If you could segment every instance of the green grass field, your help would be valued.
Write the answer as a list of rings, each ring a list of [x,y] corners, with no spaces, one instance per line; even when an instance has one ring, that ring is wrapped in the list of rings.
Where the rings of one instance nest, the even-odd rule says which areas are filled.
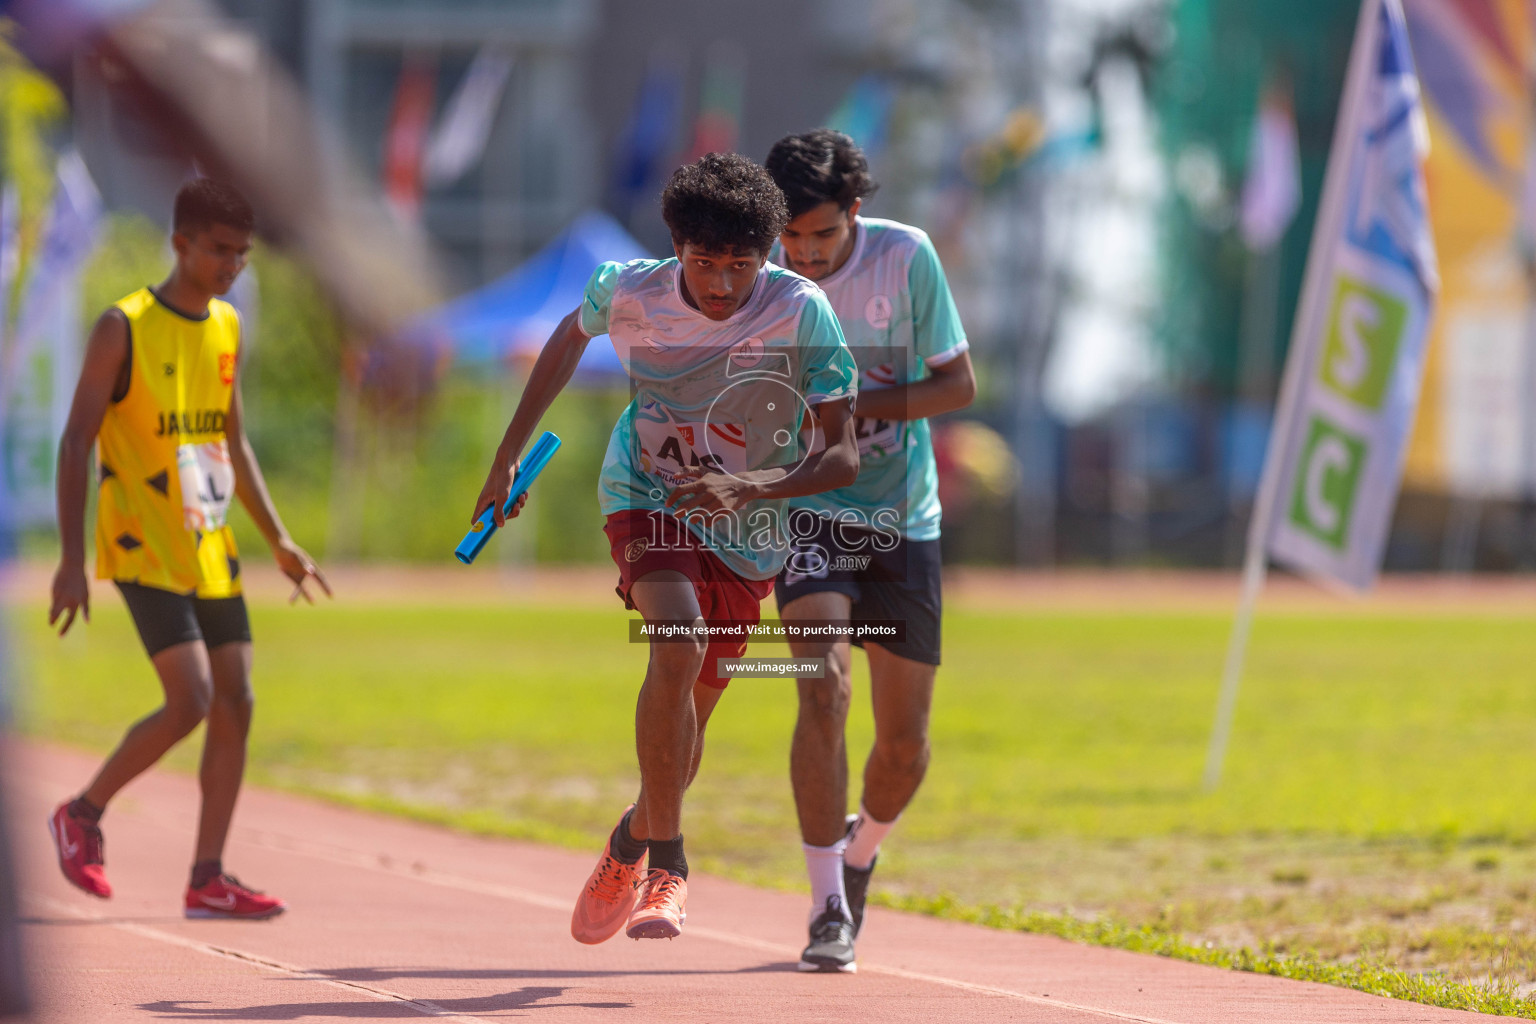
[[[1052,929],[1028,913],[1157,935],[1192,948],[1249,949],[1331,964],[1387,965],[1519,996],[1536,976],[1536,639],[1530,615],[1439,616],[1365,611],[1263,614],[1256,627],[1225,784],[1211,796],[1198,787],[1229,618],[1219,613],[983,612],[965,605],[950,612],[933,723],[934,756],[929,779],[884,853],[878,883],[887,901],[1015,926]],[[614,607],[418,607],[407,599],[372,607],[254,605],[258,703],[251,772],[253,780],[486,831],[596,848],[636,786],[631,713],[646,651],[626,642],[626,614]],[[684,816],[692,862],[768,885],[799,886],[802,866],[787,779],[787,746],[794,713],[793,683],[744,679],[733,684],[712,721],[704,766]],[[155,706],[158,690],[119,602],[103,588],[94,624],[61,642],[50,638],[39,607],[17,608],[11,627],[22,657],[21,720],[27,732],[105,751],[131,719]],[[871,737],[867,699],[857,699],[849,746],[860,758]],[[195,763],[190,743],[170,763],[183,771]]]

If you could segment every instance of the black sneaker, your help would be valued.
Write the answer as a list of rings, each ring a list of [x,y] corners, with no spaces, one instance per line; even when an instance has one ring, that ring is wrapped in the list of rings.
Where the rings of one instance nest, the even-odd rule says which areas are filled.
[[[834,895],[827,898],[826,908],[810,925],[809,934],[810,942],[802,953],[798,966],[799,971],[855,973],[857,969],[853,939],[854,929],[844,910],[838,897]]]
[[[848,902],[847,907],[852,920],[852,932],[855,939],[860,932],[863,920],[869,883],[878,860],[877,855],[868,868],[862,869],[854,868],[845,862],[843,866],[843,875]]]

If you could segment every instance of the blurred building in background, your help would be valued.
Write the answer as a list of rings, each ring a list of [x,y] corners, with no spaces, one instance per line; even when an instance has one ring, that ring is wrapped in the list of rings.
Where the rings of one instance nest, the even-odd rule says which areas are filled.
[[[669,248],[656,197],[671,169],[710,150],[738,150],[760,160],[781,135],[828,123],[864,145],[882,187],[865,210],[926,228],[942,256],[971,340],[981,390],[976,405],[939,432],[951,495],[948,557],[1011,564],[1235,564],[1259,472],[1332,132],[1355,16],[1353,5],[1316,0],[791,0],[769,6],[654,0],[215,0],[230,22],[207,29],[229,59],[273,61],[294,75],[334,134],[333,142],[441,252],[451,287],[460,293],[502,278],[592,210],[606,212],[655,255]],[[1507,567],[1532,562],[1536,519],[1536,374],[1527,315],[1533,203],[1527,155],[1532,26],[1515,5],[1404,0],[1432,122],[1431,206],[1450,290],[1437,332],[1389,568]],[[175,142],[134,119],[82,60],[71,93],[75,136],[109,210],[139,210],[164,225],[175,186],[192,169]],[[504,381],[490,376],[455,393],[461,408],[478,401],[484,423],[418,440],[459,488],[479,458],[456,455],[500,416]],[[314,421],[304,446],[322,445],[333,409]],[[418,528],[398,523],[379,536],[409,536]],[[327,471],[307,467],[306,488]],[[540,543],[563,558],[577,549]],[[573,477],[569,501],[586,501]]]

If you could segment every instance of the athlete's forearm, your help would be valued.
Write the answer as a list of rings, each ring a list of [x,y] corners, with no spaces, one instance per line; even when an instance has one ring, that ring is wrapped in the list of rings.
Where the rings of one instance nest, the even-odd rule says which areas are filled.
[[[253,450],[247,438],[239,436],[231,447],[231,461],[235,474],[236,494],[269,546],[275,547],[290,539],[271,498]]]
[[[83,568],[85,560],[84,525],[87,496],[87,482],[92,441],[67,430],[61,439],[57,467],[56,493],[61,549],[61,563],[72,568]]]
[[[589,339],[577,326],[577,312],[572,312],[561,322],[544,347],[530,372],[528,380],[496,455],[497,464],[510,466],[523,451],[542,417],[573,376]]]
[[[974,397],[974,384],[945,377],[932,377],[904,385],[860,391],[855,412],[859,417],[892,421],[925,419],[967,407]]]
[[[891,387],[861,390],[857,399],[855,413],[859,417],[892,421],[925,419],[968,407],[974,399],[976,391],[975,379],[968,357],[961,356],[954,364],[935,371],[925,379]]]
[[[846,456],[833,449],[827,449],[810,456],[795,469],[775,468],[736,474],[752,485],[751,499],[771,499],[802,497],[850,485],[857,479],[857,453],[855,448],[851,473]]]
[[[796,466],[771,468],[739,474],[753,485],[754,497],[766,499],[802,497],[850,485],[858,478],[859,456],[848,400],[823,403],[816,408],[828,440],[827,446]]]

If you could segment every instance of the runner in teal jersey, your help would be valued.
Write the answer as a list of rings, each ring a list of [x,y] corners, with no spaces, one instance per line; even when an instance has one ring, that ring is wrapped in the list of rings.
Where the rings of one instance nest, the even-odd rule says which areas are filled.
[[[810,940],[799,963],[802,970],[852,971],[856,964],[854,946],[879,845],[922,782],[928,759],[928,715],[940,650],[941,593],[939,543],[941,513],[928,417],[966,407],[974,397],[975,384],[965,335],[938,258],[925,232],[908,225],[859,216],[863,199],[876,190],[864,155],[848,136],[824,129],[784,138],[773,147],[766,165],[786,195],[791,218],[773,256],[823,287],[860,369],[855,426],[862,468],[854,484],[791,500],[797,545],[775,587],[785,622],[890,623],[902,633],[890,640],[853,640],[865,648],[870,666],[876,741],[865,764],[863,796],[857,816],[847,817],[848,764],[844,733],[850,700],[850,642],[792,641],[795,656],[827,659],[824,677],[799,679],[799,713],[791,752],[791,770],[813,900]]]

